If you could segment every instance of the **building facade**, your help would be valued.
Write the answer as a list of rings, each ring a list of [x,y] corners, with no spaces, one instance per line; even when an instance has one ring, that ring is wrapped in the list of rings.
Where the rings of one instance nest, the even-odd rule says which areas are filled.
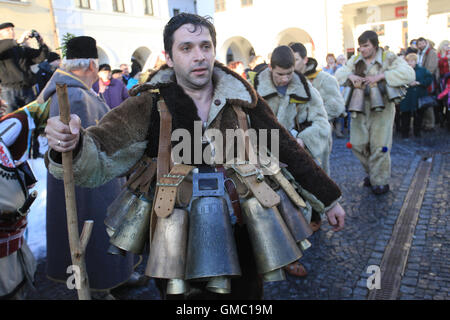
[[[35,30],[39,32],[48,46],[54,51],[59,45],[52,12],[51,1],[47,0],[0,0],[0,23],[7,22],[12,22],[15,26],[16,38],[19,38],[24,31]]]
[[[358,48],[357,39],[362,32],[369,29],[378,32],[382,46],[388,46],[395,52],[407,44],[409,40],[421,36],[430,39],[438,45],[443,39],[449,39],[449,26],[450,2],[446,0],[409,0],[405,1],[391,0],[317,0],[313,1],[301,0],[297,1],[285,0],[272,1],[264,0],[214,0],[215,6],[214,20],[217,31],[217,58],[222,62],[227,63],[231,60],[239,60],[247,64],[254,54],[267,58],[277,45],[286,45],[294,41],[302,42],[308,48],[308,55],[316,58],[320,64],[324,64],[327,53],[342,54],[353,54]]]
[[[68,32],[77,36],[84,35],[91,36],[96,39],[99,53],[99,63],[109,63],[114,69],[122,63],[130,64],[132,58],[137,60],[144,70],[152,68],[157,58],[163,52],[163,38],[162,31],[169,18],[168,0],[52,0],[58,34],[60,41]]]

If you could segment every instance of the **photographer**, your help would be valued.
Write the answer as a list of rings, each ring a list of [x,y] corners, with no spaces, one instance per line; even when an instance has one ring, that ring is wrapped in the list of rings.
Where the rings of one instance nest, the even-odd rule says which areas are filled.
[[[35,97],[32,87],[35,82],[35,77],[30,68],[30,66],[41,62],[45,60],[49,51],[48,47],[44,44],[43,40],[37,31],[32,30],[24,33],[20,39],[16,41],[15,38],[14,25],[8,22],[0,24],[0,83],[2,87],[1,93],[1,97],[6,103],[8,107],[6,111],[8,113],[13,111],[31,102]],[[39,45],[39,49],[35,49],[31,48],[26,45],[27,40],[35,38]]]

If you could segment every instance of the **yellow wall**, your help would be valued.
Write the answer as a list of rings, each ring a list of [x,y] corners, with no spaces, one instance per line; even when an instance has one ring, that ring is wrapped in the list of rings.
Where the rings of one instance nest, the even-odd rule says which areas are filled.
[[[48,46],[54,51],[57,46],[55,40],[52,17],[51,15],[50,4],[51,0],[40,0],[16,1],[0,0],[0,23],[7,22],[12,22],[15,26],[16,39],[20,37],[24,31],[33,29],[39,32]]]

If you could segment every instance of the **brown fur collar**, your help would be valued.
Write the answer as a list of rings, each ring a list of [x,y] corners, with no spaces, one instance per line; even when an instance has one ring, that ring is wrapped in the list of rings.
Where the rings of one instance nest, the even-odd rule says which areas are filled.
[[[257,94],[250,84],[236,73],[229,69],[219,62],[217,60],[214,65],[213,78],[215,97],[222,97],[230,104],[246,108],[252,108],[256,107],[257,101]],[[145,91],[159,89],[176,84],[176,81],[173,69],[166,64],[159,69],[149,75],[146,83],[133,87],[130,91],[130,95],[134,96]]]

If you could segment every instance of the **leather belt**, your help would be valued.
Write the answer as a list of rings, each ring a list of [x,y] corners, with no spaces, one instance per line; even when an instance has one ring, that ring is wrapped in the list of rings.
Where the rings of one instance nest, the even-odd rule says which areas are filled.
[[[154,208],[155,212],[158,217],[164,218],[168,216],[173,212],[175,205],[177,197],[178,189],[180,185],[188,174],[194,169],[194,167],[182,164],[178,164],[173,166],[173,167],[169,174],[163,174],[157,183],[157,193],[155,199],[156,199]]]

